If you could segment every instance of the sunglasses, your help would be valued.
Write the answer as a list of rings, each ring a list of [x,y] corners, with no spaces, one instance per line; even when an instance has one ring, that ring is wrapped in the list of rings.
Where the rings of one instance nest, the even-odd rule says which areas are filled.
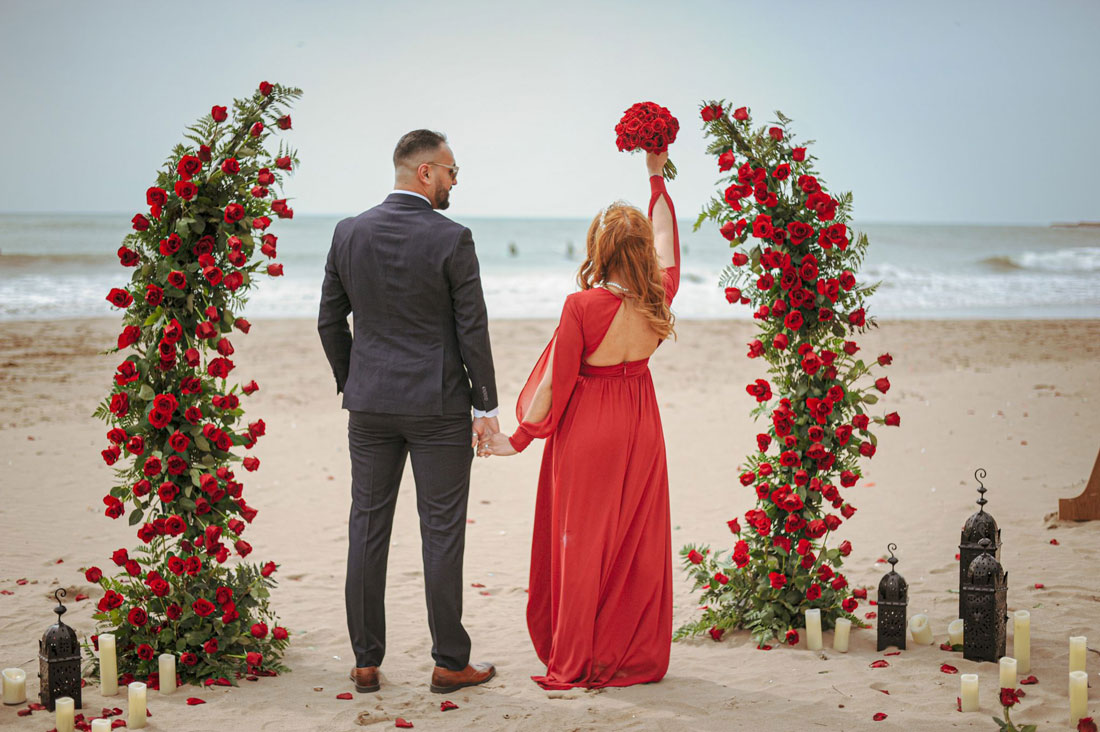
[[[428,162],[427,164],[447,168],[450,172],[453,180],[457,180],[457,178],[459,171],[459,166],[455,165],[449,165],[432,162]]]

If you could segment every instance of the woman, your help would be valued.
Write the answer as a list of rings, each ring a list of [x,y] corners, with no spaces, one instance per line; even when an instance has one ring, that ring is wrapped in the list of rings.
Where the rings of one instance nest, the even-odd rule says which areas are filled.
[[[521,392],[517,409],[520,425],[511,437],[498,433],[480,448],[483,455],[513,455],[537,437],[547,437],[537,493],[527,615],[529,633],[547,674],[531,678],[545,688],[624,686],[661,680],[667,670],[671,640],[672,605],[671,550],[667,469],[661,422],[647,361],[662,341],[674,332],[669,307],[679,284],[679,249],[674,211],[660,172],[668,155],[646,155],[652,192],[648,219],[636,208],[616,202],[593,221],[587,234],[587,258],[577,275],[581,291],[567,297],[558,327]]]

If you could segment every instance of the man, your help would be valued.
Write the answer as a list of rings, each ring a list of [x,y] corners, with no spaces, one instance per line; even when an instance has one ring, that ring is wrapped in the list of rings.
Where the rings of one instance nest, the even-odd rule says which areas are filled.
[[[395,189],[380,205],[337,224],[326,266],[318,323],[321,340],[349,416],[349,445],[352,464],[352,499],[345,595],[349,632],[356,659],[350,677],[359,693],[379,690],[379,671],[385,651],[384,589],[393,513],[407,454],[411,454],[420,520],[425,588],[434,667],[430,690],[442,694],[490,680],[496,672],[492,664],[469,665],[470,639],[462,625],[462,567],[470,470],[474,445],[498,431],[496,386],[479,267],[470,230],[435,211],[446,209],[459,169],[443,134],[417,129],[403,136],[394,151]],[[354,339],[346,320],[353,313]]]

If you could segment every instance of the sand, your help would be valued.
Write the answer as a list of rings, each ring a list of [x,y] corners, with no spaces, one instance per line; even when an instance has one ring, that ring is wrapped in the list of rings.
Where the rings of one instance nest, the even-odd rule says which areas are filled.
[[[962,523],[975,508],[974,469],[988,469],[989,509],[1003,527],[1003,562],[1009,573],[1008,607],[1032,611],[1032,672],[1038,677],[1013,718],[1046,729],[1067,729],[1068,635],[1086,634],[1100,649],[1100,522],[1070,524],[1056,520],[1057,499],[1079,494],[1100,448],[1100,321],[889,322],[863,339],[864,353],[892,352],[891,389],[882,406],[901,413],[901,428],[880,429],[879,453],[866,465],[866,479],[847,493],[860,512],[839,531],[855,545],[846,571],[853,586],[875,586],[887,566],[876,561],[894,541],[910,588],[909,614],[928,613],[937,643],[887,657],[875,651],[874,630],[854,631],[850,653],[820,652],[784,647],[761,652],[744,632],[717,642],[705,637],[673,644],[670,672],[660,684],[599,691],[545,692],[527,678],[542,671],[528,641],[524,619],[531,520],[540,445],[517,457],[476,460],[473,471],[465,569],[467,627],[473,639],[473,659],[495,661],[499,677],[483,687],[448,696],[460,709],[443,713],[427,687],[431,668],[411,470],[407,470],[396,515],[387,599],[389,630],[382,691],[341,702],[351,658],[342,603],[350,481],[344,417],[311,320],[257,321],[250,336],[236,336],[238,375],[262,385],[248,403],[249,415],[264,418],[269,430],[254,452],[263,466],[246,479],[246,497],[261,512],[248,532],[257,559],[281,564],[272,602],[294,639],[285,660],[294,672],[233,688],[184,689],[169,698],[151,692],[152,730],[340,730],[392,728],[400,716],[424,730],[477,728],[486,730],[991,729],[996,705],[996,665],[972,663],[938,648],[957,612],[957,546]],[[0,665],[26,668],[31,701],[37,693],[37,639],[54,618],[50,593],[59,586],[91,595],[65,617],[82,635],[93,632],[92,611],[101,591],[84,580],[81,567],[107,564],[110,551],[137,541],[124,522],[104,518],[101,502],[112,476],[99,457],[107,427],[88,416],[108,389],[116,358],[98,354],[115,339],[117,320],[0,324],[0,535],[2,543],[0,594]],[[724,522],[752,507],[753,492],[736,482],[738,462],[754,445],[746,383],[764,374],[763,363],[743,358],[754,327],[746,322],[682,322],[679,341],[664,346],[651,362],[668,444],[674,548],[693,540],[728,549],[733,543]],[[554,325],[545,321],[499,321],[492,328],[505,430],[514,427],[513,406],[518,390]],[[981,675],[982,714],[955,712],[960,677],[940,672],[943,662]],[[42,711],[23,719],[0,707],[0,728],[52,729],[52,715]],[[675,624],[695,616],[697,599],[677,569]],[[1100,717],[1100,654],[1090,650],[1091,712]],[[84,691],[85,711],[124,704],[123,696],[105,700],[91,684]],[[205,699],[203,706],[185,706],[188,695]],[[889,668],[869,668],[884,657]]]

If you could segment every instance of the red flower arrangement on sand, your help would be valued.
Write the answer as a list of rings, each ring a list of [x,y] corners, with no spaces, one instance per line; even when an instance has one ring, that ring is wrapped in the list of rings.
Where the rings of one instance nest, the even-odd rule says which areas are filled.
[[[756,450],[744,461],[738,483],[756,493],[756,506],[744,514],[744,530],[736,517],[727,523],[737,542],[729,554],[690,544],[681,550],[684,566],[702,592],[703,616],[677,629],[677,638],[716,629],[748,628],[759,645],[802,626],[806,609],[820,608],[823,628],[832,628],[839,616],[866,627],[854,614],[859,605],[840,569],[853,548],[849,540],[827,548],[827,540],[857,511],[841,492],[854,487],[862,475],[858,461],[874,457],[878,443],[870,425],[900,426],[898,413],[872,417],[866,410],[891,388],[887,377],[862,386],[860,378],[893,362],[889,353],[864,362],[855,337],[876,324],[866,311],[865,300],[877,287],[858,284],[855,274],[869,243],[864,235],[854,237],[848,226],[851,194],[831,195],[813,167],[814,158],[790,140],[787,118],[778,112],[778,125],[753,129],[747,107],[729,112],[722,102],[705,104],[700,113],[720,172],[728,176],[721,193],[704,208],[696,228],[709,218],[735,251],[720,280],[728,303],[751,307],[759,324],[757,337],[748,343],[747,358],[767,361],[769,379],[757,379],[745,388],[755,404],[753,418],[766,417],[769,427],[756,436]],[[727,581],[713,581],[718,573]]]
[[[284,198],[272,201],[271,189],[297,162],[295,153],[280,146],[274,155],[263,147],[273,129],[288,130],[292,124],[284,106],[301,96],[300,90],[264,82],[249,99],[235,100],[231,124],[227,107],[215,106],[184,135],[193,145],[177,145],[155,184],[146,191],[147,214],[137,213],[118,253],[121,266],[134,269],[130,283],[106,296],[113,305],[125,310],[116,350],[130,352],[116,369],[112,391],[94,413],[110,425],[102,458],[114,469],[116,484],[102,500],[109,519],[125,516],[141,543],[134,549],[118,548],[110,558],[120,571],[112,577],[93,565],[84,577],[104,590],[95,615],[100,631],[115,633],[122,681],[141,678],[158,688],[156,656],[165,651],[179,656],[178,675],[184,681],[220,683],[244,675],[273,675],[284,668],[279,661],[289,638],[267,605],[275,562],[227,564],[230,556],[248,557],[253,547],[242,537],[258,510],[247,503],[232,464],[243,459],[230,451],[237,446],[250,449],[267,430],[262,418],[245,423],[240,397],[259,389],[254,380],[243,386],[229,384],[234,348],[229,338],[233,330],[248,334],[251,324],[239,314],[260,271],[275,275],[264,260],[276,257],[276,236],[265,232],[273,219],[294,217]],[[84,645],[94,672],[98,634]],[[260,467],[255,457],[244,457],[242,466],[250,472]]]
[[[615,126],[616,142],[619,151],[632,152],[638,150],[659,154],[664,153],[675,140],[679,129],[679,122],[666,108],[651,102],[639,102],[625,111],[619,123]],[[671,161],[667,161],[662,172],[665,179],[672,180],[677,172]]]

